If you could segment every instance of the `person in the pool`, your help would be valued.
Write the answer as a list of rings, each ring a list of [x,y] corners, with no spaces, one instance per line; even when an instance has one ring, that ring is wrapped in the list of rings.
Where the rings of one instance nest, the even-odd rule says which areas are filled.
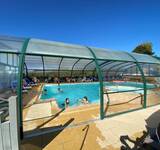
[[[88,104],[89,102],[87,96],[84,96],[82,100],[80,101],[84,104]]]
[[[47,95],[47,89],[44,89],[43,93],[45,94],[43,95]]]
[[[58,92],[63,92],[63,91],[59,86],[58,88]]]
[[[65,106],[68,107],[70,102],[68,97],[67,99],[66,97],[65,102]]]

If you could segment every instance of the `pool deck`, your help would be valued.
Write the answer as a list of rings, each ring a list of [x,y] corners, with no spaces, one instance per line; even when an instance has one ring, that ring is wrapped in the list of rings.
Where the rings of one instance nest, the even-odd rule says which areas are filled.
[[[21,149],[24,150],[38,150],[42,149],[47,150],[73,150],[71,149],[78,150],[119,150],[122,145],[122,139],[120,142],[120,136],[124,141],[125,137],[123,136],[128,135],[131,139],[136,141],[137,136],[138,137],[142,140],[143,131],[146,131],[146,125],[152,128],[156,127],[159,122],[160,122],[159,117],[160,119],[160,105],[156,105],[158,106],[155,106],[129,113],[101,120],[94,121],[87,124],[83,124],[75,127],[67,128],[66,128],[73,120],[68,118],[68,122],[62,123],[63,128],[60,130],[50,133],[34,137],[22,140]],[[133,147],[134,144],[129,142],[130,147]],[[44,130],[48,128],[46,126],[46,128]]]

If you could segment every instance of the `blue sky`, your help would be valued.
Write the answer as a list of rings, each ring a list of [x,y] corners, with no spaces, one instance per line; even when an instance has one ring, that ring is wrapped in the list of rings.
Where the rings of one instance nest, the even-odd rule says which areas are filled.
[[[5,35],[12,35],[26,37],[30,37],[39,38],[78,44],[100,47],[105,48],[109,48],[115,50],[124,50],[130,52],[138,44],[149,41],[153,42],[153,48],[156,54],[160,56],[160,0],[42,0],[1,0],[0,11],[0,34]]]

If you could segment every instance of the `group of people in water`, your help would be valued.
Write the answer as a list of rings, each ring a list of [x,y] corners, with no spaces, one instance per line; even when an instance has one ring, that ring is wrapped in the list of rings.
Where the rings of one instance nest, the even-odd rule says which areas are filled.
[[[88,96],[84,96],[83,98],[78,100],[78,102],[81,102],[83,104],[88,104],[89,102],[88,98],[86,97]],[[69,98],[66,98],[65,101],[65,107],[68,107],[70,103],[70,102]]]
[[[84,98],[78,100],[78,102],[82,103],[83,104],[88,104],[89,102],[87,96],[82,97]],[[65,107],[68,107],[70,103],[70,102],[69,98],[66,98],[65,101],[65,103],[61,105],[65,105]],[[57,92],[63,92],[63,91],[59,86],[57,90],[59,91]],[[47,95],[47,89],[44,89],[43,94]]]
[[[84,96],[82,99],[78,99],[78,103],[79,102],[83,104],[88,104],[89,102],[88,98],[86,97],[88,96]],[[69,106],[70,102],[70,99],[68,98],[66,98],[64,103],[61,105],[65,106],[65,108]],[[47,95],[47,89],[44,89],[43,92],[44,95]],[[63,91],[60,87],[56,90],[58,90],[58,92],[63,92]]]

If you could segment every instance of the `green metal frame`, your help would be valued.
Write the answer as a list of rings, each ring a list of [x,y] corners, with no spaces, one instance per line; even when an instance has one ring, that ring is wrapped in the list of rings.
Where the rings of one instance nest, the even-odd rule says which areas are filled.
[[[101,67],[102,66],[103,68],[105,65],[108,65],[114,62],[109,60],[108,60],[104,60],[106,61],[98,65]],[[96,68],[93,70],[93,74],[95,74]],[[99,59],[98,58],[98,60],[99,60]],[[104,65],[104,66],[103,66],[103,65]]]
[[[126,63],[127,62],[121,62],[123,63],[116,64],[107,69],[107,72],[110,72],[113,68]]]
[[[130,68],[133,69],[135,66],[136,68],[136,76],[138,76],[137,73],[138,75],[137,65],[135,63],[125,68],[122,72],[122,77],[126,71],[127,70]]]
[[[60,82],[60,68],[64,57],[61,57],[61,58],[58,69],[58,82],[59,80],[58,84],[59,86]]]
[[[99,67],[96,55],[95,54],[91,48],[87,47],[89,51],[90,51],[94,58],[95,62],[96,68],[98,75],[100,86],[100,119],[103,119],[104,117],[104,113],[103,108],[104,110],[104,105],[103,90],[103,79],[100,67]]]
[[[73,70],[75,66],[81,59],[79,58],[73,65],[71,71],[71,75],[70,76],[72,80]]]
[[[115,75],[116,77],[118,73],[121,69],[126,67],[126,65],[124,66],[125,65],[121,66],[115,71]],[[130,63],[128,66],[132,65],[134,63]]]
[[[18,76],[18,85],[17,89],[18,101],[18,108],[17,106],[19,114],[18,114],[19,116],[18,117],[19,123],[20,137],[23,138],[23,126],[22,122],[23,118],[22,112],[23,108],[22,110],[23,106],[22,99],[22,87],[23,75],[24,63],[25,59],[25,55],[29,42],[30,39],[29,38],[25,40],[22,47],[21,52],[19,56],[19,61]]]
[[[147,98],[147,84],[145,76],[143,70],[135,57],[130,54],[126,52],[129,56],[133,58],[136,62],[135,62],[141,74],[142,79],[143,81],[144,95],[144,102],[143,107],[146,108]]]
[[[28,78],[28,69],[26,63],[24,61],[24,65],[26,70],[26,75]]]
[[[93,60],[91,61],[85,65],[83,69],[82,70],[82,76],[84,76],[85,69],[88,68],[86,67],[95,61]]]
[[[114,63],[114,61],[107,61],[104,63],[100,64],[101,69],[105,67],[107,65]]]
[[[41,56],[43,68],[43,79],[45,82],[45,69],[44,58],[45,57]]]

